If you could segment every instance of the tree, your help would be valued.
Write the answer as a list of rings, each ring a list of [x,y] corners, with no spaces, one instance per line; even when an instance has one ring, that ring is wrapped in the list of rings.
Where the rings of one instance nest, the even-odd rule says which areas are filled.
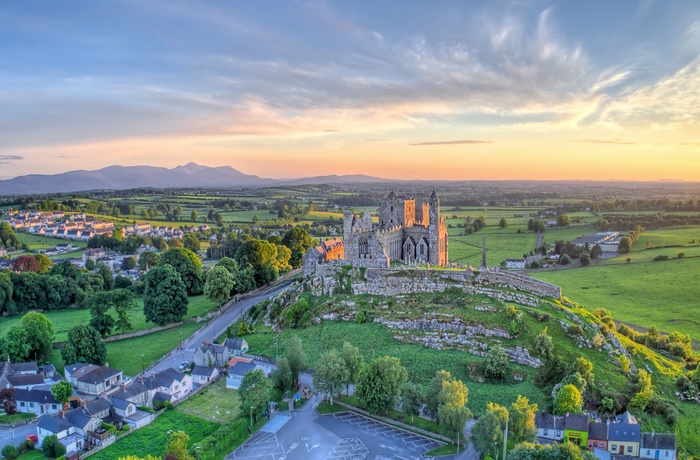
[[[559,264],[562,265],[567,265],[571,264],[571,259],[569,255],[567,254],[562,254],[559,260]]]
[[[580,262],[582,266],[586,266],[590,265],[590,262],[591,258],[588,252],[583,251],[580,255],[579,258]]]
[[[6,444],[2,449],[1,453],[3,458],[9,460],[13,460],[19,456],[20,454],[18,448],[11,444]]]
[[[183,247],[193,252],[199,252],[201,247],[201,243],[194,232],[186,232],[183,238]]]
[[[516,401],[511,404],[509,414],[510,414],[509,435],[515,440],[519,442],[526,441],[533,441],[537,433],[537,428],[535,424],[535,416],[538,410],[538,404],[530,404],[528,398],[518,394]]]
[[[631,251],[631,242],[629,238],[630,237],[625,236],[620,239],[620,240],[618,244],[618,253],[623,254],[623,253],[627,253]]]
[[[355,393],[365,406],[372,413],[385,413],[395,405],[397,399],[400,395],[400,388],[407,379],[407,371],[401,364],[399,359],[386,356],[374,359],[362,368],[359,375]]]
[[[331,349],[321,355],[315,368],[315,373],[313,377],[313,383],[315,388],[320,391],[329,395],[331,404],[333,404],[333,395],[341,392],[343,387],[347,381],[349,373],[341,356],[336,349]]]
[[[581,413],[583,402],[580,391],[572,384],[566,384],[559,391],[556,396],[554,402],[554,413],[558,415],[563,415],[568,413],[577,414]]]
[[[160,260],[160,265],[171,265],[180,276],[186,288],[188,295],[200,295],[203,291],[202,268],[202,263],[198,256],[190,250],[185,248],[173,248],[171,243],[171,248],[162,254]]]
[[[65,446],[59,442],[56,435],[52,435],[44,438],[42,442],[41,447],[42,452],[46,457],[53,458],[59,457],[65,454],[66,450]]]
[[[574,362],[571,367],[571,373],[578,372],[581,376],[586,382],[589,387],[592,387],[594,384],[594,380],[595,376],[593,372],[593,366],[592,362],[580,355]]]
[[[190,220],[193,222],[197,222],[199,217],[198,213],[196,210],[192,210],[190,216]]]
[[[348,377],[345,383],[346,387],[346,393],[349,394],[349,385],[356,383],[359,373],[364,361],[362,356],[359,353],[359,349],[348,342],[344,342],[341,354],[341,356],[345,363],[345,366],[348,371]]]
[[[143,271],[147,271],[151,268],[155,267],[159,264],[160,260],[160,256],[156,252],[150,251],[144,251],[139,257],[138,263],[139,265],[139,269]]]
[[[559,227],[566,227],[570,225],[571,221],[570,217],[566,214],[562,214],[562,215],[557,216],[556,220],[558,228]]]
[[[591,248],[590,255],[591,259],[597,259],[603,256],[603,252],[601,247],[598,243]]]
[[[229,300],[235,285],[233,275],[225,268],[221,266],[216,266],[206,273],[206,281],[204,287],[204,295],[211,301],[218,305],[220,310],[222,308],[223,304]]]
[[[65,405],[73,394],[73,388],[71,383],[67,381],[63,380],[51,386],[50,390],[52,394],[57,401],[63,405]]]
[[[508,372],[508,357],[502,347],[498,346],[493,346],[488,351],[485,359],[484,368],[485,377],[496,380],[501,380],[505,378]]]
[[[14,260],[12,264],[13,269],[18,272],[31,272],[38,273],[41,267],[39,260],[32,256],[28,255],[21,255]]]
[[[147,321],[153,322],[159,325],[164,325],[172,322],[179,321],[186,315],[188,308],[188,301],[186,288],[180,276],[172,265],[166,264],[155,268],[149,271],[145,278],[144,309],[144,314]]]
[[[448,433],[456,433],[458,437],[464,428],[466,422],[470,415],[470,412],[466,405],[468,401],[468,388],[459,380],[443,381],[440,397],[440,403],[438,409],[438,418],[440,426]]]
[[[502,442],[503,434],[499,420],[497,416],[494,412],[488,411],[482,415],[472,427],[471,432],[470,440],[476,449],[486,455],[487,453],[495,459],[496,453],[496,447]]]
[[[542,356],[546,360],[550,358],[554,350],[552,337],[547,334],[547,328],[545,327],[535,338],[534,348],[536,352]]]
[[[425,395],[425,412],[429,415],[431,419],[436,420],[438,419],[438,410],[440,401],[439,399],[442,388],[442,383],[445,381],[451,381],[452,379],[450,372],[443,370],[439,370],[435,375],[431,381]]]
[[[95,260],[91,258],[87,258],[85,262],[85,269],[89,271],[91,271],[95,269],[96,265]]]
[[[582,449],[573,443],[567,442],[560,444],[543,445],[535,442],[535,444],[526,442],[520,444],[508,452],[508,460],[549,460],[553,459],[580,460],[596,460],[597,457],[591,452],[584,448]]]
[[[276,280],[279,274],[275,268],[277,253],[277,249],[275,245],[265,240],[251,239],[243,243],[238,249],[236,253],[236,259],[238,262],[239,266],[245,267],[250,266],[253,270],[254,275],[257,286],[261,286],[267,284]]]
[[[508,222],[504,217],[500,219],[499,224],[498,224],[500,228],[507,228],[508,226]]]
[[[16,362],[22,362],[27,361],[30,359],[32,352],[29,342],[29,336],[27,330],[19,324],[11,327],[2,339],[0,339],[0,350],[2,350],[3,358],[7,358],[11,361]]]
[[[292,378],[292,383],[293,387],[298,386],[299,380],[299,374],[305,371],[307,367],[306,354],[305,354],[301,340],[296,336],[292,336],[285,344],[285,349],[286,357],[289,361],[289,365]]]
[[[288,358],[282,358],[277,361],[276,369],[272,371],[271,376],[272,386],[278,389],[284,393],[289,390],[293,387],[292,376],[290,368]]]
[[[166,458],[171,458],[175,460],[194,460],[194,457],[191,456],[187,448],[187,443],[190,437],[183,431],[178,431],[171,434],[166,447],[165,454]]]
[[[261,409],[265,409],[269,400],[272,387],[270,381],[261,369],[256,369],[245,374],[238,390],[238,394],[241,400],[241,407],[245,413],[251,406],[256,414],[260,413]]]
[[[43,254],[40,253],[35,255],[35,257],[39,263],[39,273],[46,273],[50,268],[53,263],[48,257]]]
[[[6,312],[9,313],[13,312],[15,306],[13,300],[13,286],[11,278],[8,273],[0,270],[0,315]]]
[[[8,222],[4,221],[0,223],[0,247],[7,249],[16,248],[20,248],[21,244],[14,232],[14,230]]]
[[[421,385],[409,382],[408,382],[403,385],[401,392],[400,402],[404,413],[411,416],[411,422],[413,423],[414,416],[420,415],[420,411],[423,405],[424,398]]]
[[[27,332],[27,339],[30,349],[30,353],[36,361],[41,362],[47,361],[52,352],[54,329],[52,324],[44,314],[36,312],[29,312],[23,316],[20,322],[20,326],[24,328]]]
[[[64,363],[69,364],[80,362],[103,365],[106,359],[106,348],[98,331],[89,325],[78,325],[71,329],[68,334],[68,339],[61,352]]]
[[[293,268],[301,267],[303,255],[314,245],[313,240],[307,231],[298,226],[287,231],[282,238],[282,244],[291,250],[291,256],[289,262]]]
[[[137,265],[137,261],[135,257],[131,256],[127,257],[123,257],[122,264],[121,269],[126,271],[134,269]]]
[[[14,396],[14,388],[3,388],[0,392],[0,404],[2,404],[4,411],[8,417],[11,423],[11,416],[17,413],[17,403]]]
[[[653,395],[653,388],[651,375],[645,369],[639,369],[634,386],[635,395],[632,398],[629,403],[631,407],[639,409],[640,411],[644,411],[649,403]]]

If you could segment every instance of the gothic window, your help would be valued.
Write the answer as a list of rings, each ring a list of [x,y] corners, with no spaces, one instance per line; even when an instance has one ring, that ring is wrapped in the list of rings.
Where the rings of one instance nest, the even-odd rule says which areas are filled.
[[[424,245],[420,245],[420,255],[423,256],[424,254],[424,249],[425,249]]]
[[[369,253],[369,247],[367,239],[363,238],[359,240],[359,255],[368,255]]]
[[[390,206],[390,212],[393,212],[394,211],[393,206]]]

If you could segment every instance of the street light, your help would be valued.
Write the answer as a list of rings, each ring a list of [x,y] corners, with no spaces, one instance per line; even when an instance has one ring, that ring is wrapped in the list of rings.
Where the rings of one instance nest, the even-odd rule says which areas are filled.
[[[200,458],[200,452],[201,446],[197,445],[196,447],[195,445],[195,449],[196,459],[199,460]]]
[[[252,437],[253,419],[253,412],[254,406],[251,406],[250,409],[250,433]]]
[[[142,375],[145,371],[145,364],[144,359],[145,355],[142,351]]]

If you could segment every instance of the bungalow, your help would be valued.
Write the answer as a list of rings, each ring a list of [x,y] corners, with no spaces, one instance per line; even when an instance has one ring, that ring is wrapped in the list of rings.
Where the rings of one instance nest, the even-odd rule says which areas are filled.
[[[215,379],[219,374],[218,368],[213,367],[195,366],[192,370],[191,375],[193,379],[193,383],[201,385],[209,382]]]
[[[33,413],[37,415],[50,414],[58,414],[62,407],[60,403],[54,397],[50,390],[50,385],[42,385],[30,389],[18,388],[14,388],[14,398],[16,402],[18,411],[25,413]]]
[[[247,342],[243,339],[237,338],[228,338],[224,341],[224,345],[228,350],[228,355],[227,360],[235,356],[240,357],[244,353],[245,353],[249,350],[249,346]]]
[[[37,425],[38,445],[42,443],[45,438],[50,436],[55,435],[60,442],[65,446],[67,452],[78,452],[82,445],[82,441],[75,434],[75,429],[72,424],[63,417],[59,416],[45,414],[39,421]]]
[[[229,358],[229,352],[225,345],[221,345],[204,342],[204,344],[195,350],[194,360],[195,365],[209,367],[223,367]]]
[[[76,388],[78,392],[93,396],[97,396],[117,390],[122,382],[123,372],[106,366],[99,366],[92,364],[80,363],[76,363],[65,367],[65,371],[66,379]]]
[[[641,437],[640,427],[635,417],[628,412],[626,412],[616,417],[615,422],[610,424],[608,428],[608,451],[615,454],[625,455],[635,457],[639,457],[639,449]]]
[[[537,429],[537,438],[542,438],[546,440],[561,441],[564,439],[564,417],[552,415],[553,414],[538,413],[535,417],[535,422]]]
[[[508,269],[524,269],[525,267],[525,260],[523,259],[506,259],[505,262],[505,268]]]
[[[566,415],[564,422],[564,439],[573,444],[581,446],[581,445],[586,446],[588,438],[588,428],[589,420],[587,415],[577,414]]]
[[[658,434],[653,431],[650,433],[642,433],[639,457],[643,459],[651,459],[676,460],[676,434]]]
[[[239,388],[243,378],[248,372],[262,367],[256,365],[252,360],[239,358],[234,361],[234,364],[230,367],[226,382],[226,387],[232,389],[237,389]]]
[[[156,390],[156,395],[159,393],[169,395],[173,401],[181,398],[188,394],[192,389],[192,376],[181,373],[171,368],[169,368],[157,373],[152,376],[154,378],[157,385]]]
[[[588,450],[592,451],[597,448],[599,449],[606,450],[608,442],[608,425],[605,423],[593,422],[595,423],[590,423],[588,433],[588,444],[587,446]]]

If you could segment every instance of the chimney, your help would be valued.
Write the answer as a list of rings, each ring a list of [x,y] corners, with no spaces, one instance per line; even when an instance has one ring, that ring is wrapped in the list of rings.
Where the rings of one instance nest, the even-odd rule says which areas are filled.
[[[64,410],[60,410],[59,413],[61,418],[64,418],[64,414],[65,416]]]
[[[653,440],[655,435],[655,431],[653,428],[651,434],[652,440]]]

